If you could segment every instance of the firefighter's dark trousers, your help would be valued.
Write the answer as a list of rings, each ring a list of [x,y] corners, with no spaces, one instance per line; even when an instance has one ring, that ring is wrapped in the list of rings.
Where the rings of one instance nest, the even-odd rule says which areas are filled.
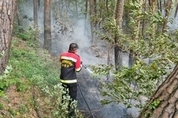
[[[69,108],[68,106],[69,113],[69,117],[72,116],[74,116],[75,115],[74,110],[75,109],[71,109],[71,102],[75,100],[76,100],[77,96],[77,83],[67,84],[62,83],[62,85],[66,91],[68,88],[69,93],[68,93],[71,98],[71,101],[69,101]],[[63,94],[63,96],[64,96],[64,95]]]
[[[77,83],[67,84],[62,83],[63,86],[66,91],[68,88],[69,92],[69,96],[70,96],[72,100],[76,100],[77,96]]]

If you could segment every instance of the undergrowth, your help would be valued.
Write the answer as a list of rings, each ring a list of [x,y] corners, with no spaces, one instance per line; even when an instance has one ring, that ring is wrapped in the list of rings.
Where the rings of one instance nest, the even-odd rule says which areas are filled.
[[[57,58],[53,57],[46,51],[42,49],[37,46],[35,41],[25,41],[18,38],[14,37],[12,41],[11,48],[10,57],[6,76],[1,76],[0,83],[0,117],[7,118],[63,118],[67,118],[68,111],[67,109],[68,105],[69,97],[66,97],[65,102],[62,103],[62,94],[67,91],[63,91],[63,88],[59,82],[59,72],[60,66]],[[76,110],[78,118],[84,117]],[[72,106],[76,109],[76,102],[74,102]]]

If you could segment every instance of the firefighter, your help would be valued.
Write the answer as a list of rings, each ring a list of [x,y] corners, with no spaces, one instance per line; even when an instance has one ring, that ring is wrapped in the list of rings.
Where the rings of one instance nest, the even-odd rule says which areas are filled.
[[[77,44],[75,43],[71,43],[69,46],[68,52],[65,52],[60,55],[60,59],[59,60],[61,64],[60,83],[61,82],[65,90],[66,89],[67,89],[69,93],[69,95],[71,99],[71,101],[69,103],[69,118],[72,115],[74,115],[74,110],[71,110],[70,107],[71,106],[70,103],[75,100],[76,100],[77,94],[77,79],[76,72],[79,72],[82,68],[82,63],[81,59],[79,55],[77,55],[78,48],[79,48]]]

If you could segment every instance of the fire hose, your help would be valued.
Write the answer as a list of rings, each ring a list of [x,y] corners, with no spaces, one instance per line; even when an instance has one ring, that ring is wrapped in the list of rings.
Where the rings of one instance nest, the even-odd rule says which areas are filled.
[[[82,97],[89,111],[91,116],[93,117],[91,118],[95,118],[89,106],[89,105],[84,96],[80,86],[80,83],[78,81],[78,87]],[[83,66],[84,68],[88,70],[86,66]]]
[[[93,115],[91,110],[84,96],[80,86],[80,83],[78,81],[78,87],[80,91],[81,95],[84,100],[85,104],[86,104],[91,116],[93,117],[91,118],[95,118],[94,115]]]

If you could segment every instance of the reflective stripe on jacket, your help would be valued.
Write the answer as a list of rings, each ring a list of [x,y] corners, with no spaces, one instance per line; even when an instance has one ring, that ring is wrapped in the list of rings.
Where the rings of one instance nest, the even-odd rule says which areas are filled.
[[[60,82],[68,84],[75,83],[77,83],[77,79],[71,80],[64,80],[60,79]]]

